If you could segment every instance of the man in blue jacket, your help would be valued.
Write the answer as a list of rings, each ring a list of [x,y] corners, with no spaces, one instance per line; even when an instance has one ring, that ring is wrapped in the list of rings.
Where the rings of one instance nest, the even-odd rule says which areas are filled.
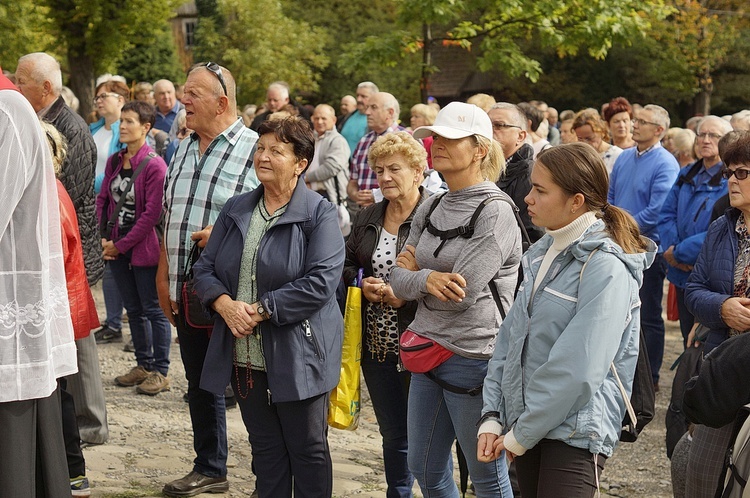
[[[659,244],[660,240],[657,223],[663,204],[679,172],[679,165],[674,156],[661,146],[660,140],[669,128],[670,119],[667,111],[658,105],[646,105],[633,119],[633,136],[636,146],[625,150],[616,161],[611,174],[608,198],[609,203],[626,210],[634,217],[642,234]],[[659,371],[662,363],[665,329],[662,314],[663,283],[667,272],[667,264],[661,247],[651,267],[644,271],[643,282],[640,292],[641,306],[641,327],[643,331],[655,389],[658,389]]]
[[[665,259],[669,263],[667,277],[676,287],[680,326],[684,343],[694,323],[694,318],[685,305],[684,290],[689,276],[700,252],[711,219],[713,204],[727,193],[727,180],[722,177],[724,165],[719,156],[718,141],[733,128],[728,122],[717,116],[707,116],[700,121],[697,128],[697,143],[700,148],[701,159],[681,171],[664,204],[659,220],[659,231]]]

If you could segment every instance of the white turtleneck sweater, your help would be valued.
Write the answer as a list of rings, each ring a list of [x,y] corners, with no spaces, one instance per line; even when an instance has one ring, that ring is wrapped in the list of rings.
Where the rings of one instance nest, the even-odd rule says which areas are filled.
[[[556,256],[564,250],[580,237],[597,219],[596,214],[592,211],[588,211],[567,225],[559,229],[555,230],[547,229],[547,233],[552,236],[553,240],[552,245],[548,249],[540,266],[534,282],[531,299],[533,300],[535,294]]]

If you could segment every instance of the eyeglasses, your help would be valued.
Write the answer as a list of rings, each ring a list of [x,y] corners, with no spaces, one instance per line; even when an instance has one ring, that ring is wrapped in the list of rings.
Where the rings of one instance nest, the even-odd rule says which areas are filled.
[[[219,81],[226,96],[228,96],[227,87],[223,76],[221,67],[216,63],[208,61],[205,66],[208,70],[214,74],[215,74]]]
[[[728,169],[724,169],[722,173],[723,177],[728,180],[733,174],[737,180],[745,180],[750,174],[750,169],[739,168],[734,170]]]
[[[492,123],[492,126],[494,130],[501,130],[511,128],[516,128],[521,129],[521,127],[515,125],[503,123]]]
[[[653,122],[646,121],[644,120],[639,118],[635,118],[631,120],[633,124],[637,124],[640,126],[647,125],[645,124],[656,126],[661,126],[663,125]]]
[[[721,135],[713,133],[704,132],[702,133],[698,133],[696,136],[697,138],[702,140],[706,138],[707,138],[712,141],[719,141],[722,137],[724,135]]]
[[[105,92],[96,96],[92,101],[96,104],[100,100],[102,100],[108,97],[112,97],[116,98],[120,96],[119,94],[115,93],[109,93]]]

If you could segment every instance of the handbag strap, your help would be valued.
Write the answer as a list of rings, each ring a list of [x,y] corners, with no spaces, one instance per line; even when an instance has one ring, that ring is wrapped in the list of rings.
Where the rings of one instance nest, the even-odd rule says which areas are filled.
[[[627,412],[632,422],[635,423],[637,419],[636,414],[629,397],[615,367],[614,362],[611,362],[610,369],[615,379],[626,406]],[[590,253],[588,258],[582,267],[579,276],[579,288],[584,271],[591,258],[599,249],[597,248]]]
[[[103,228],[103,235],[107,240],[111,239],[112,231],[126,200],[127,195],[133,187],[136,179],[145,168],[145,166],[154,158],[158,156],[153,152],[149,152],[145,158],[141,161],[135,171],[134,171],[130,181],[122,192],[112,214],[111,214]]]
[[[202,250],[198,245],[197,241],[192,245],[186,261],[185,266],[184,276],[187,281],[191,278],[192,268],[193,265],[200,255]]]

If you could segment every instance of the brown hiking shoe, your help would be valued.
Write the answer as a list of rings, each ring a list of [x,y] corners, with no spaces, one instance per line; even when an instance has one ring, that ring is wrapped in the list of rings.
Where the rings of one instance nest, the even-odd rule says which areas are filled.
[[[149,374],[147,378],[136,387],[136,392],[140,394],[155,395],[161,392],[170,390],[170,383],[169,379],[157,371],[154,371]]]
[[[131,369],[127,374],[122,375],[115,378],[115,383],[119,386],[126,387],[130,387],[138,385],[142,383],[149,375],[151,373],[141,366],[136,366]]]

